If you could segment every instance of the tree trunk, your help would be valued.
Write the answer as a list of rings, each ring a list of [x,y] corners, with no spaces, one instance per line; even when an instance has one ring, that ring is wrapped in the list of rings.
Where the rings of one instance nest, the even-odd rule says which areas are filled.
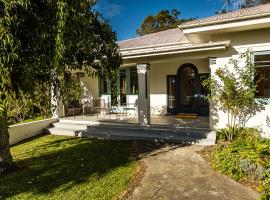
[[[9,141],[9,136],[8,127],[0,127],[0,175],[2,174],[6,174],[12,172],[15,168],[16,167],[14,163],[13,162],[10,150]]]

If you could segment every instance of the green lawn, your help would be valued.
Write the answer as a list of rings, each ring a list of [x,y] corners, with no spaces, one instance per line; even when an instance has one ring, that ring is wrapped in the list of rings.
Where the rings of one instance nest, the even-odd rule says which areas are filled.
[[[137,163],[131,158],[129,149],[130,143],[128,142],[93,140],[64,137],[47,135],[19,145],[12,147],[12,154],[17,164],[21,168],[19,171],[4,177],[0,177],[0,199],[50,199],[54,200],[71,199],[113,199],[126,189],[131,179],[135,173]]]
[[[40,117],[36,117],[31,119],[26,119],[22,121],[18,122],[12,125],[18,125],[19,124],[32,122],[46,119],[46,118],[42,116],[38,116]]]

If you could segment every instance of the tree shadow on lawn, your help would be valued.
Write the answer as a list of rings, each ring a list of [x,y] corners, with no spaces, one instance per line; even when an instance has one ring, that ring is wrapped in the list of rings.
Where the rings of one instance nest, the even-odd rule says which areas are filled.
[[[4,177],[0,177],[0,199],[10,198],[21,193],[28,192],[35,194],[48,194],[52,192],[56,189],[64,185],[67,185],[61,189],[67,190],[72,187],[78,184],[100,179],[108,173],[116,168],[131,165],[138,156],[139,155],[146,155],[165,146],[167,144],[158,144],[154,142],[149,142],[135,141],[137,142],[121,141],[93,140],[74,138],[61,138],[51,141],[46,141],[42,144],[38,144],[32,149],[33,154],[26,158],[20,160],[18,157],[17,165],[25,167],[19,171]],[[173,149],[178,145],[172,145]],[[34,153],[38,151],[38,155]]]

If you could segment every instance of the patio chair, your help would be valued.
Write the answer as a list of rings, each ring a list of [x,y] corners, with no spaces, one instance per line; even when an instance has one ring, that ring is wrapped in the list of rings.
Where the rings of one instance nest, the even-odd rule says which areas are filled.
[[[105,113],[105,114],[107,113],[107,109],[105,101],[105,99],[94,99],[93,102],[93,109],[94,111],[97,115],[98,118],[98,114],[101,113]]]
[[[64,113],[65,117],[69,117],[72,116],[74,117],[82,114],[83,113],[83,109],[81,104],[78,102],[73,102],[73,104],[64,105]]]
[[[125,104],[123,108],[124,111],[127,117],[128,114],[128,111],[133,111],[135,116],[137,111],[138,113],[138,99],[136,99],[134,103],[135,104]]]

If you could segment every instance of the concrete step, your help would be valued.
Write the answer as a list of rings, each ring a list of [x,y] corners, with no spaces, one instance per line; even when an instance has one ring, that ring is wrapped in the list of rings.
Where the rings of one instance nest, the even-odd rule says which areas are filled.
[[[197,132],[195,133],[202,132],[208,132],[210,131],[209,128],[191,127],[187,127],[168,125],[159,125],[155,124],[144,127],[140,126],[139,124],[131,123],[123,123],[115,122],[97,121],[99,122],[86,121],[66,120],[61,120],[60,118],[59,123],[65,124],[80,125],[94,126],[111,127],[127,128],[130,129],[143,129],[150,130],[148,129],[159,130],[163,131],[162,130],[166,131],[171,130],[176,131],[182,131]]]
[[[88,125],[80,123],[76,123],[58,122],[59,123],[54,123],[52,128],[46,129],[46,132],[56,135],[60,135],[73,136],[93,138],[105,139],[128,140],[148,140],[168,142],[187,143],[207,145],[215,144],[216,138],[215,133],[208,130],[174,129],[167,129],[164,127],[149,127],[131,126],[115,124],[102,124]]]
[[[77,136],[77,134],[76,130],[59,128],[48,128],[44,129],[44,132],[47,133],[54,135],[69,136]]]
[[[89,126],[91,125],[83,124],[79,124],[69,123],[57,122],[55,123],[54,124],[53,122],[52,127],[60,129],[65,129],[80,130],[87,130],[88,126]]]

